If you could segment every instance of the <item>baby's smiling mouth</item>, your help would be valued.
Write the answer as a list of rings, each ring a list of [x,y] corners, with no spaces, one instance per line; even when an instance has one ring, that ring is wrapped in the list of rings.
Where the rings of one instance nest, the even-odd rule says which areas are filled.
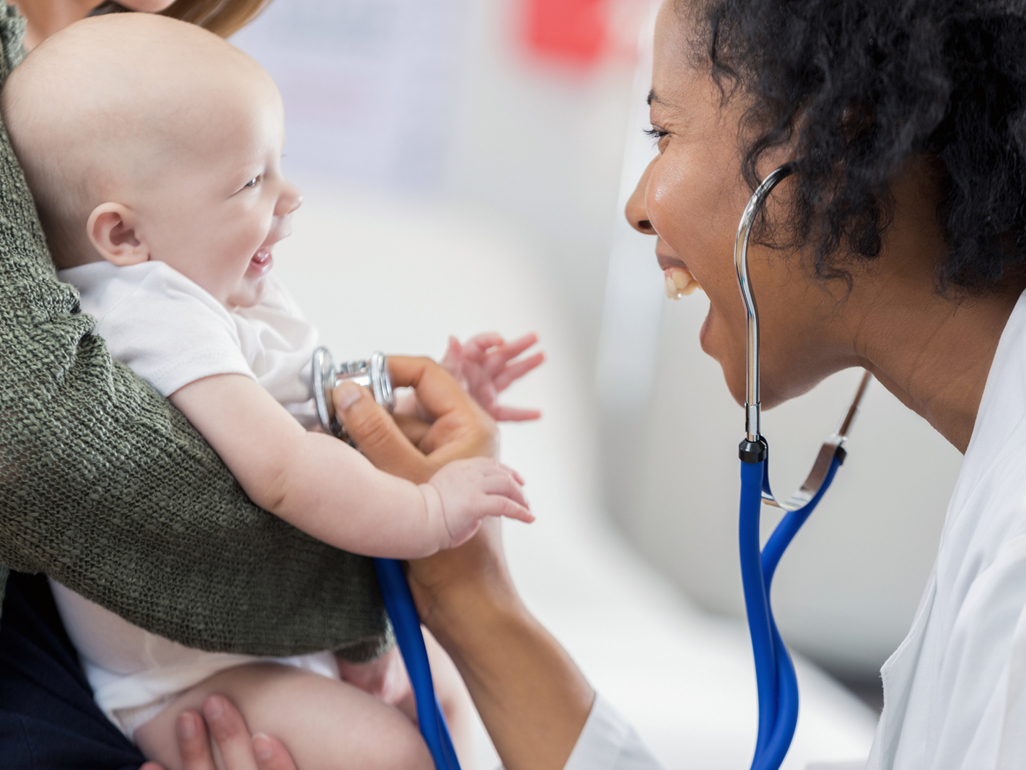
[[[251,259],[250,265],[250,269],[261,275],[266,274],[271,268],[273,264],[273,257],[269,248],[260,248]]]

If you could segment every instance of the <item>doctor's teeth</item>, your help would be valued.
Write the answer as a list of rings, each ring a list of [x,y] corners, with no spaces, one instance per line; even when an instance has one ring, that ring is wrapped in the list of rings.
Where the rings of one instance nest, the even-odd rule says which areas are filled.
[[[695,290],[701,287],[688,270],[678,267],[672,267],[665,270],[665,288],[667,297],[671,299],[679,299],[684,296],[692,294]]]
[[[689,271],[681,268],[669,268],[667,272],[668,276],[672,279],[677,288],[682,291],[689,286],[693,279]]]

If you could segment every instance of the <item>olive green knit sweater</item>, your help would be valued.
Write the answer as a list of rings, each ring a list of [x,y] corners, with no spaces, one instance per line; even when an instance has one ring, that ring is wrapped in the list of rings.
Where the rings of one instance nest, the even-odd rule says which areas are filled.
[[[9,569],[44,573],[140,626],[189,646],[210,650],[279,656],[346,647],[346,658],[372,657],[384,642],[387,623],[370,560],[319,543],[251,503],[215,453],[178,411],[123,365],[111,360],[102,339],[91,334],[93,318],[78,313],[78,292],[56,280],[31,197],[4,130],[0,126],[0,599]],[[0,0],[0,84],[22,55],[23,18]]]

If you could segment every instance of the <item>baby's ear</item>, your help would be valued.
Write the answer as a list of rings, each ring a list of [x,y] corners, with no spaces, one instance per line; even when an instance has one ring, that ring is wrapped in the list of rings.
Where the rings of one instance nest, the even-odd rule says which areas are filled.
[[[131,209],[121,204],[109,202],[98,205],[91,213],[87,223],[87,234],[90,242],[102,258],[116,265],[125,266],[141,263],[149,260],[149,249],[137,236],[137,216]]]

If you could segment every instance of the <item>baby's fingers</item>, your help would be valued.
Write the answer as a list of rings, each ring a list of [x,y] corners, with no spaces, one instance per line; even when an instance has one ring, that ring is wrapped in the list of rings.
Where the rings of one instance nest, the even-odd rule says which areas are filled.
[[[539,338],[537,334],[532,332],[524,335],[517,339],[502,345],[499,352],[509,361],[519,355],[538,342]]]
[[[518,471],[502,463],[498,463],[498,467],[508,472],[515,479],[517,483],[521,486],[525,485],[525,481]]]
[[[459,377],[460,363],[463,353],[462,347],[459,342],[455,337],[450,335],[446,352],[439,363],[447,371],[455,377]]]
[[[487,332],[476,335],[468,340],[463,347],[463,352],[464,356],[472,360],[479,361],[490,349],[505,345],[505,341],[500,334],[493,332]]]
[[[528,523],[535,522],[535,517],[525,505],[515,501],[504,495],[494,495],[490,494],[486,498],[484,513],[489,516],[500,516],[514,519]]]
[[[506,365],[537,342],[538,338],[536,334],[531,333],[509,343],[504,343],[491,347],[483,358],[483,366],[489,377],[493,377],[504,369]]]
[[[507,388],[516,380],[522,377],[543,363],[546,355],[542,352],[538,352],[524,359],[517,361],[505,366],[506,367],[493,375],[493,384],[497,392],[501,392]]]
[[[489,495],[498,495],[509,499],[529,509],[529,505],[519,482],[507,471],[497,469],[496,473],[486,476],[482,481],[482,490]]]
[[[497,421],[502,422],[514,422],[535,420],[540,418],[542,414],[540,410],[510,407],[496,404],[489,410],[489,414]]]

